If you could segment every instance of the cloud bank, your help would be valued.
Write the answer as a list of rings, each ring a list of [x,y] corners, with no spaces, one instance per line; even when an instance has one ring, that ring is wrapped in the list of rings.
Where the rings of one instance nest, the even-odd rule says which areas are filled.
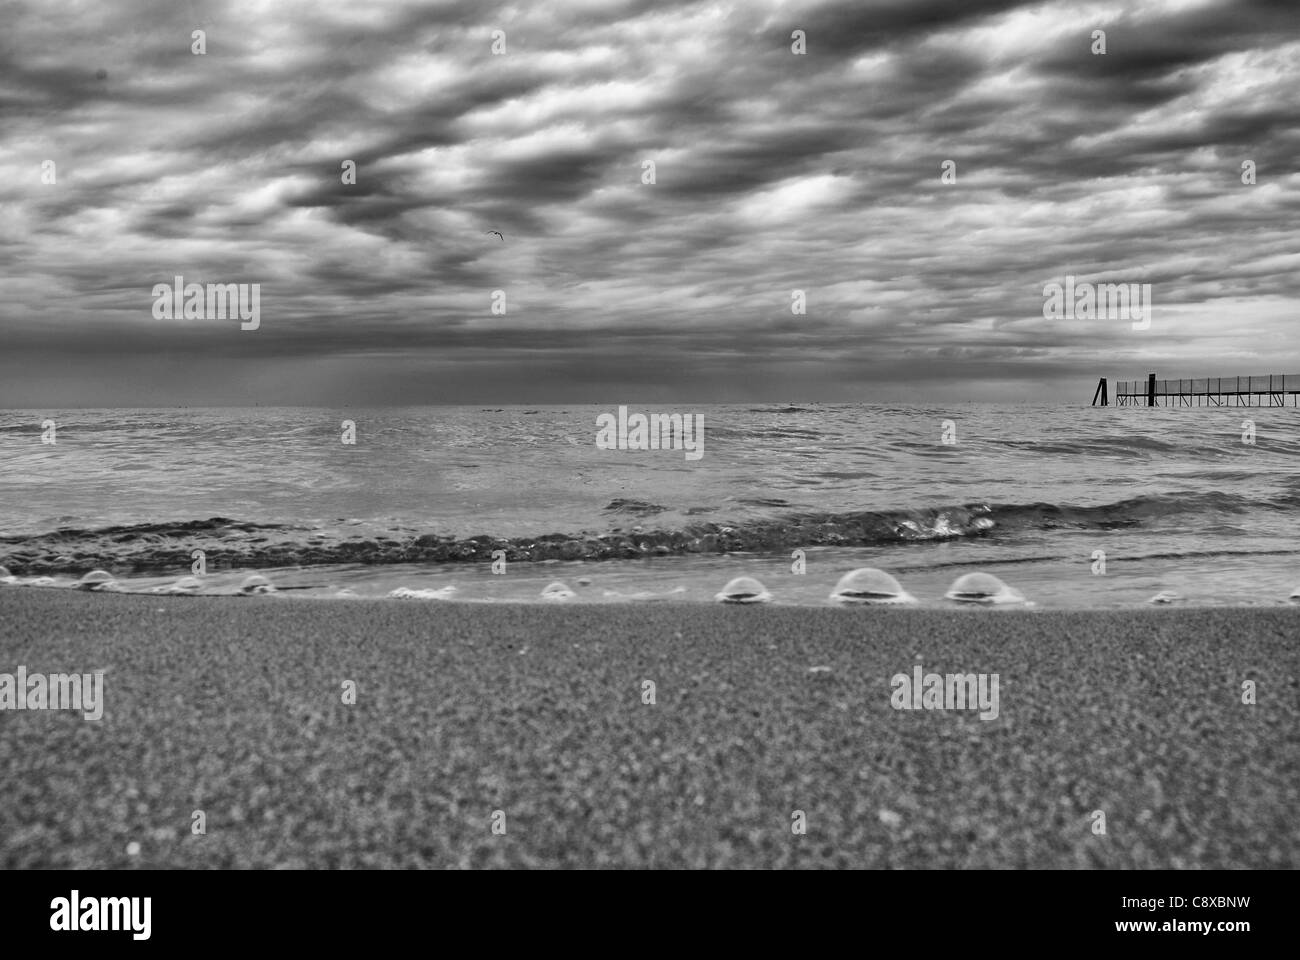
[[[767,400],[1087,399],[1097,378],[1300,373],[1294,326],[1299,303],[1300,9],[1292,0],[1102,3],[959,0],[675,2],[269,2],[0,2],[0,406],[247,403],[608,402]],[[1044,320],[1042,286],[1064,278],[1152,284],[1155,312],[1148,331],[1119,320]],[[237,320],[154,319],[151,288],[178,275],[188,282],[261,284],[261,328],[242,332]],[[794,290],[806,295],[806,314],[791,313]],[[806,54],[792,53],[793,31],[804,31]],[[356,183],[343,183],[343,161],[356,163]],[[505,314],[492,313],[494,291],[505,291]],[[1256,183],[1242,183],[1243,161],[1255,164]],[[1105,31],[1106,54],[1093,53],[1095,30]],[[207,53],[191,52],[201,28]]]

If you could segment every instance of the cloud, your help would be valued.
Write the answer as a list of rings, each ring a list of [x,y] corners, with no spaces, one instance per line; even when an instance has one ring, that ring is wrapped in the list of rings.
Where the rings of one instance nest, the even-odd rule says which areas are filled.
[[[1289,334],[1300,291],[1291,238],[1300,203],[1300,8],[1272,0],[1146,0],[1133,4],[951,0],[855,0],[846,3],[582,1],[525,6],[493,2],[79,2],[0,2],[0,259],[0,403],[11,406],[154,402],[525,402],[638,399],[887,399],[918,384],[960,395],[1024,396],[1029,383],[1090,395],[1096,377],[1300,372],[1300,353]],[[1042,285],[1069,274],[1098,281],[1152,282],[1157,317],[1148,332],[1121,321],[1044,321]],[[151,288],[180,274],[188,281],[262,284],[262,328],[244,333],[237,322],[154,320]],[[192,30],[206,30],[207,54],[191,54]],[[791,53],[793,30],[806,31],[807,55]],[[792,291],[805,291],[808,313],[791,314]],[[1107,54],[1090,52],[1096,29],[1106,30]],[[493,30],[505,30],[506,54],[492,55]],[[1258,183],[1242,184],[1242,161],[1256,164]],[[343,160],[356,162],[356,184],[341,182]],[[956,184],[940,182],[943,161],[956,163]],[[506,292],[506,315],[491,312],[495,290]],[[42,183],[44,161],[56,163],[57,183]]]

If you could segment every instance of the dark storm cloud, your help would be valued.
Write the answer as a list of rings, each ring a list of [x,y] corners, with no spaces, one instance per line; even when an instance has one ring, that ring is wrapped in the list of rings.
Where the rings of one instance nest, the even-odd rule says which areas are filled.
[[[1023,396],[1022,383],[1141,375],[1149,366],[1173,376],[1300,369],[1290,330],[1300,290],[1293,231],[1300,205],[1300,8],[1266,0],[1146,0],[1119,8],[1010,0],[859,0],[823,3],[503,2],[55,2],[0,2],[0,205],[0,404],[127,403],[133,395],[180,402],[616,400],[620,386],[643,399],[879,396],[927,380],[961,396],[987,383]],[[1153,283],[1156,319],[1145,333],[1118,321],[1044,321],[1042,286],[1067,274],[1100,281]],[[189,282],[262,284],[262,328],[243,332],[234,321],[154,320],[151,289],[179,274]],[[208,54],[192,55],[190,32],[206,29]],[[791,54],[792,31],[806,31],[808,55]],[[1258,184],[1241,184],[1242,160],[1258,164]],[[794,289],[807,292],[807,315],[791,315]],[[490,54],[495,29],[506,30],[507,54]],[[943,161],[956,161],[957,184],[939,182]],[[57,162],[57,184],[40,182],[43,161]],[[1096,29],[1106,30],[1107,55],[1090,52]],[[342,161],[356,162],[357,183],[341,183]],[[490,312],[495,290],[507,294],[507,315]]]
[[[946,31],[1014,9],[1033,5],[1035,0],[886,0],[874,3],[864,3],[859,0],[846,0],[811,8],[808,16],[797,25],[816,38],[813,42],[831,54],[852,54],[907,44],[940,31]]]

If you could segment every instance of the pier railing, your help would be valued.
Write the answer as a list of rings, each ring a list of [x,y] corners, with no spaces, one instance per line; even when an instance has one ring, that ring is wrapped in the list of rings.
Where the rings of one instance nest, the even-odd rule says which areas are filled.
[[[1285,406],[1286,396],[1292,396],[1292,406],[1297,406],[1297,397],[1300,393],[1300,374],[1271,374],[1250,376],[1182,379],[1156,379],[1150,375],[1146,380],[1116,381],[1114,397],[1116,405],[1204,406]],[[1098,391],[1105,406],[1105,388],[1099,385]]]

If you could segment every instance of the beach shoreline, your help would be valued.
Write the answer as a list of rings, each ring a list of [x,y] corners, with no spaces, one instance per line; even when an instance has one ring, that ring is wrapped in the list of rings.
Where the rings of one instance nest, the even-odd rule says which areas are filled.
[[[104,672],[103,719],[57,710],[0,710],[0,776],[9,789],[0,811],[0,867],[169,868],[358,867],[768,867],[1295,868],[1300,862],[1300,607],[1085,611],[839,608],[681,604],[492,604],[256,597],[181,597],[0,589],[0,672]],[[998,674],[1001,703],[995,720],[966,709],[900,710],[891,705],[891,678],[919,665],[927,672]],[[1254,703],[1242,703],[1244,682],[1254,682]]]

